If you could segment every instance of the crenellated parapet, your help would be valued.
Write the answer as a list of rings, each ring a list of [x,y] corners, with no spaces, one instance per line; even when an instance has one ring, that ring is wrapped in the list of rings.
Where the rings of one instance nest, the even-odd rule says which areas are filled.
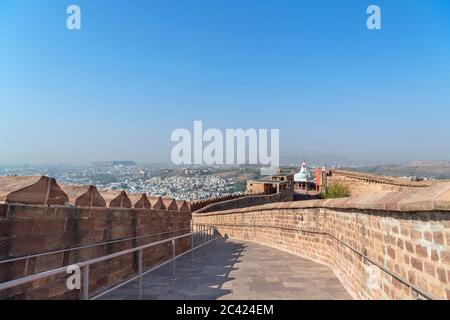
[[[59,186],[64,193],[66,193],[69,199],[69,205],[77,207],[106,207],[106,202],[105,200],[95,186],[89,185],[82,186],[72,185],[67,185],[61,184]]]
[[[175,200],[173,199],[163,199],[163,202],[167,210],[178,211],[178,206]]]
[[[55,179],[44,176],[6,176],[0,178],[0,203],[13,204],[47,206],[68,206],[84,208],[104,208],[127,209],[147,209],[190,212],[190,205],[185,201],[177,201],[171,198],[165,199],[158,197],[148,197],[145,193],[133,194],[118,190],[98,190],[94,185],[76,185],[58,184]]]
[[[125,191],[111,190],[107,190],[105,191],[100,191],[100,192],[102,196],[105,200],[108,208],[132,208],[132,204],[130,199]]]
[[[203,208],[213,204],[230,200],[242,198],[248,196],[247,194],[230,194],[232,195],[227,195],[218,197],[208,198],[210,199],[199,200],[191,202],[190,206],[192,212],[197,211]]]
[[[150,197],[149,199],[151,203],[152,208],[156,210],[166,210],[166,207],[163,201],[162,197]]]
[[[272,203],[278,203],[289,202],[293,200],[292,193],[290,190],[285,190],[278,193],[266,195],[267,194],[251,194],[245,195],[241,197],[212,203],[194,212],[197,213],[203,213],[219,211],[235,209],[267,204]]]
[[[145,193],[133,193],[135,194],[130,194],[128,195],[132,203],[132,207],[134,208],[145,209],[151,209],[151,203],[149,199]]]
[[[0,202],[11,203],[15,203],[35,205],[66,205],[69,201],[68,195],[60,188],[55,179],[43,176],[25,176],[21,177],[15,176],[9,176],[5,177],[0,177]]]
[[[179,209],[179,211],[184,212],[191,212],[191,208],[188,202],[187,202],[183,200],[181,201],[177,201],[177,205]]]

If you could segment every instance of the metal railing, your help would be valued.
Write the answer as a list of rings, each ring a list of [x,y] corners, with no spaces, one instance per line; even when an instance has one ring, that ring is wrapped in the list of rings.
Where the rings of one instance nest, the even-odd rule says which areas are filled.
[[[160,236],[166,234],[175,233],[183,231],[192,230],[189,228],[180,229],[158,233],[150,234],[139,236],[113,240],[79,246],[70,248],[51,251],[31,255],[0,260],[0,265],[2,264],[20,261],[22,260],[36,258],[56,254],[68,252],[90,248],[104,245],[108,245],[121,242],[136,240],[142,239],[144,238]]]
[[[176,269],[175,260],[189,253],[192,253],[192,260],[194,251],[209,244],[213,247],[217,239],[214,227],[203,225],[194,225],[190,233],[185,234],[157,241],[144,245],[96,258],[73,264],[82,269],[83,279],[81,290],[81,298],[84,300],[95,300],[139,278],[139,298],[142,299],[142,277],[147,274],[169,263],[173,262],[173,277],[175,278]],[[130,277],[105,289],[98,289],[94,296],[90,297],[89,286],[89,271],[90,265],[102,262],[135,252],[138,252],[138,274]],[[143,270],[143,250],[159,245],[171,242],[172,248],[172,258],[158,265],[154,266],[147,270]],[[12,288],[43,279],[59,274],[67,272],[67,266],[58,268],[0,283],[0,291]],[[176,240],[191,237],[191,249],[185,251],[176,256]],[[196,236],[200,244],[194,247],[194,241]]]

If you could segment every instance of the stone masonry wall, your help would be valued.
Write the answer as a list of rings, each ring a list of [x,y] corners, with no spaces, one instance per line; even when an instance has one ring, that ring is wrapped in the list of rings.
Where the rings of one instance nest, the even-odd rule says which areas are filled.
[[[250,195],[238,198],[211,204],[197,211],[198,213],[202,213],[218,211],[229,210],[231,209],[248,207],[270,203],[282,202],[289,201],[293,201],[293,191],[287,190],[279,193],[268,195]]]
[[[328,177],[328,184],[339,183],[346,185],[348,188],[352,197],[360,196],[369,193],[400,192],[407,189],[426,188],[431,186],[433,182],[427,181],[415,182],[393,177],[385,177],[368,174],[338,170],[332,170],[332,175]]]
[[[92,244],[96,244],[112,240],[117,240],[190,228],[191,218],[190,212],[146,209],[116,208],[81,208],[66,206],[41,206],[6,204],[0,204],[0,260],[7,259]],[[182,234],[190,231],[181,231],[166,234],[124,241],[77,250],[8,263],[0,264],[0,283],[10,280],[117,252],[148,243]],[[0,299],[78,299],[80,295],[79,290],[69,291],[66,286],[67,274],[63,274],[0,292]],[[89,286],[91,292],[117,282],[137,272],[137,253],[128,255],[91,265]],[[172,251],[171,244],[168,243],[144,250],[143,255],[144,268],[152,266],[170,258]],[[190,247],[190,238],[177,240],[176,248],[179,253]]]
[[[229,194],[231,195],[227,195],[210,198],[209,199],[197,200],[190,203],[190,207],[192,212],[194,212],[211,205],[217,203],[240,198],[248,196],[245,194]]]
[[[275,204],[211,213],[193,215],[193,223],[215,226],[221,235],[253,241],[302,256],[330,266],[350,293],[357,299],[421,299],[425,298],[450,299],[450,226],[449,195],[450,185],[442,189],[435,189],[428,194],[418,191],[372,195],[361,198],[352,198],[329,200],[318,200]]]

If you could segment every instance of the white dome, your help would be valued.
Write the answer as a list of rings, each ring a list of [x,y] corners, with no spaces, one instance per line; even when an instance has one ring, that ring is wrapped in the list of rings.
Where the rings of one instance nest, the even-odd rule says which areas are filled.
[[[308,182],[311,178],[311,176],[308,170],[305,162],[303,162],[302,165],[300,172],[294,175],[294,181],[297,182]]]

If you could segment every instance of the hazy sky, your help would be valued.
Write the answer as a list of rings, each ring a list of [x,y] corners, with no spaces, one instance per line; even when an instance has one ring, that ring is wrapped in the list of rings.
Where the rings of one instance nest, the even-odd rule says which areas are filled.
[[[194,120],[202,120],[206,128],[280,128],[282,156],[335,155],[355,159],[450,159],[450,1],[446,0],[350,0],[346,1],[254,0],[141,0],[101,0],[41,1],[0,0],[0,163],[59,162],[88,162],[123,158],[146,162],[169,161],[171,147],[170,134],[176,128],[192,128]],[[66,7],[71,4],[80,5],[82,12],[82,31],[69,31],[66,27]],[[366,26],[368,4],[378,4],[382,11],[382,31],[369,31]]]

